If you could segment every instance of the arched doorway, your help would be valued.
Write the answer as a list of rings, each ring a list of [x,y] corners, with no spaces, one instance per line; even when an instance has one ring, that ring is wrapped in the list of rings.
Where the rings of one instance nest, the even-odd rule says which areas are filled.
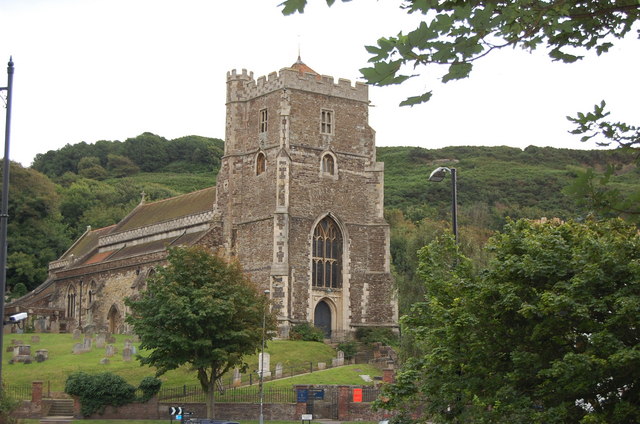
[[[324,332],[325,338],[331,338],[332,319],[331,314],[331,309],[329,305],[324,301],[320,301],[316,306],[314,314],[314,323],[315,327],[320,328]]]
[[[116,306],[112,305],[109,311],[107,316],[109,332],[112,334],[117,334],[121,323],[121,317],[119,312]]]

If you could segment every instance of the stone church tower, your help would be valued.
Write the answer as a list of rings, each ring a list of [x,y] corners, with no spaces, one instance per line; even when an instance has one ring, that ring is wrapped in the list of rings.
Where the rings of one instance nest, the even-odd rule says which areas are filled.
[[[282,336],[286,336],[291,324],[308,321],[324,329],[327,335],[354,331],[358,326],[396,326],[397,312],[390,271],[389,228],[383,217],[383,164],[376,162],[374,132],[368,123],[368,85],[341,80],[336,84],[333,78],[319,75],[299,60],[291,67],[254,80],[252,74],[232,72],[227,75],[227,107],[225,153],[217,182],[217,207],[223,218],[223,236],[225,243],[256,281],[269,290],[278,310]]]
[[[155,202],[142,202],[117,224],[96,230],[89,229],[58,259],[49,265],[49,278],[32,292],[7,307],[8,311],[30,311],[39,331],[103,331],[125,333],[131,330],[123,320],[128,311],[123,298],[137,295],[146,288],[145,280],[165,263],[168,246],[204,245],[237,259],[261,290],[268,290],[278,316],[280,337],[287,337],[292,325],[308,322],[322,328],[328,337],[342,340],[360,327],[375,326],[396,328],[398,312],[390,270],[389,227],[383,217],[383,164],[376,162],[374,132],[368,124],[368,85],[321,76],[299,60],[294,65],[256,80],[245,71],[227,73],[225,150],[215,187]]]

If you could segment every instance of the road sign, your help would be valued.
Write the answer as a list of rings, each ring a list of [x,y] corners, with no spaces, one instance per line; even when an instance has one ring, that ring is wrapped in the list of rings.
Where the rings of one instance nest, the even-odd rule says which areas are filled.
[[[173,415],[182,415],[183,411],[183,408],[178,406],[174,407],[175,406],[171,406],[170,409],[170,414]]]

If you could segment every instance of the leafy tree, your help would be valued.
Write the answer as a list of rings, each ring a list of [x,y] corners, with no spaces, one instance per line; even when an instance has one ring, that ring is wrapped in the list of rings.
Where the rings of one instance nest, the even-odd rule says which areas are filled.
[[[576,180],[568,189],[577,199],[581,199],[601,215],[609,215],[620,216],[636,223],[640,223],[640,190],[623,192],[616,184],[620,179],[617,168],[611,163],[602,174],[591,169],[581,172]],[[613,143],[634,158],[636,166],[640,164],[640,155],[638,149],[640,145],[640,127],[634,126],[621,122],[613,122],[607,119],[611,112],[605,111],[606,102],[602,101],[599,105],[595,105],[594,110],[586,114],[580,113],[575,117],[568,116],[567,119],[575,124],[573,134],[583,134],[581,141],[595,140],[598,145],[609,146]]]
[[[409,13],[420,13],[426,18],[413,30],[393,36],[380,38],[375,46],[366,46],[373,67],[361,69],[361,73],[369,83],[380,85],[398,84],[416,76],[415,70],[421,67],[443,66],[447,69],[442,78],[443,83],[468,77],[473,67],[473,63],[494,51],[508,47],[517,47],[530,51],[540,47],[547,48],[550,59],[569,63],[582,59],[581,52],[594,49],[598,55],[608,51],[613,45],[612,40],[622,38],[629,33],[640,16],[640,4],[635,0],[568,1],[558,0],[497,0],[488,2],[480,0],[459,1],[455,0],[412,0],[403,2],[402,7]],[[284,0],[282,4],[284,15],[304,12],[307,0]],[[401,104],[411,105],[429,100],[433,92],[428,91],[407,99]],[[326,0],[328,5],[332,5],[336,0]]]
[[[128,157],[112,154],[107,155],[107,168],[110,174],[115,177],[124,177],[136,174],[141,170]]]
[[[476,272],[467,258],[461,255],[452,238],[439,239],[420,251],[420,272],[427,294],[402,321],[404,331],[413,334],[421,353],[406,362],[400,371],[396,383],[387,387],[385,400],[378,402],[378,407],[394,409],[406,416],[419,405],[423,406],[424,418],[437,422],[520,423],[628,423],[640,421],[640,268],[640,235],[635,228],[616,219],[602,222],[590,221],[583,223],[551,221],[542,223],[523,220],[509,223],[490,243],[494,258],[485,271]]]
[[[157,171],[161,169],[170,162],[169,156],[166,149],[168,141],[163,137],[150,133],[146,132],[134,138],[127,139],[124,144],[124,155],[134,162],[142,171],[149,172]]]
[[[55,260],[70,244],[66,226],[63,222],[59,210],[59,196],[53,183],[44,175],[32,169],[24,168],[19,163],[11,163],[9,194],[9,215],[7,231],[7,287],[10,291],[16,284],[23,283],[29,289],[33,289],[47,278],[47,269],[49,261]]]
[[[222,258],[201,247],[174,248],[169,251],[168,265],[149,278],[147,288],[138,300],[128,299],[125,303],[131,308],[132,314],[126,318],[141,340],[141,348],[151,351],[148,356],[138,356],[141,364],[157,367],[156,377],[188,363],[196,372],[203,391],[207,394],[207,417],[214,418],[214,407],[215,385],[224,373],[235,367],[246,367],[243,357],[256,353],[261,344],[263,334],[262,328],[265,317],[268,331],[275,328],[274,321],[268,313],[268,301],[248,278],[244,276],[237,263],[228,263]]]

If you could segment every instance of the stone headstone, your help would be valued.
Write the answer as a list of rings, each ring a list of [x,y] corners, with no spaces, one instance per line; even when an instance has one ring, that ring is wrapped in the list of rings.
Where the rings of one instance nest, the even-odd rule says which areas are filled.
[[[101,349],[105,347],[107,335],[104,333],[97,333],[96,336],[95,347],[99,349]]]
[[[39,343],[40,341],[40,336],[36,335],[32,335],[31,338],[31,343],[34,344]]]
[[[108,365],[110,362],[109,358],[105,358],[107,357],[100,359],[100,364],[104,365]]]
[[[114,356],[116,352],[115,346],[111,344],[107,344],[105,348],[105,356],[108,358]]]
[[[74,354],[80,354],[85,353],[84,344],[82,343],[75,343],[73,347],[72,352]]]
[[[37,360],[39,355],[43,356],[43,360],[47,360],[48,358],[48,349],[38,349],[36,352],[36,360]],[[40,362],[42,361],[37,361]]]
[[[31,362],[31,349],[30,345],[18,345],[14,347],[13,357],[12,358],[13,362],[25,362],[23,363]]]
[[[75,340],[80,339],[81,333],[80,329],[75,329],[73,332],[73,339]]]
[[[19,339],[12,339],[12,345],[16,346],[17,345],[22,345],[24,344],[23,340]]]
[[[326,363],[324,362],[318,362],[317,367],[318,365],[318,370],[322,370],[326,369]]]
[[[37,318],[39,319],[34,320],[34,328],[36,332],[41,333],[46,331],[46,319],[42,318]]]
[[[86,325],[84,328],[84,331],[85,337],[93,338],[93,337],[95,333],[95,326],[91,324],[90,325]]]
[[[132,349],[127,347],[125,347],[122,352],[123,357],[123,361],[128,362],[130,362],[132,359]]]
[[[337,358],[334,358],[332,361],[332,366],[334,367],[339,366],[343,366],[344,364],[344,352],[342,351],[338,351],[337,354]]]
[[[232,383],[233,387],[239,387],[241,384],[241,376],[239,368],[234,368],[233,378],[233,382]]]
[[[282,378],[283,372],[283,364],[281,363],[277,363],[275,369],[275,379]]]
[[[90,337],[85,336],[83,340],[83,346],[85,350],[86,351],[90,351],[92,346],[92,338]]]
[[[108,335],[106,339],[106,343],[110,344],[114,344],[116,343],[116,339],[115,336],[111,335]]]
[[[269,378],[271,376],[270,367],[270,354],[265,352],[264,354],[262,353],[259,354],[258,363],[258,376],[262,375],[263,379],[265,378]]]

